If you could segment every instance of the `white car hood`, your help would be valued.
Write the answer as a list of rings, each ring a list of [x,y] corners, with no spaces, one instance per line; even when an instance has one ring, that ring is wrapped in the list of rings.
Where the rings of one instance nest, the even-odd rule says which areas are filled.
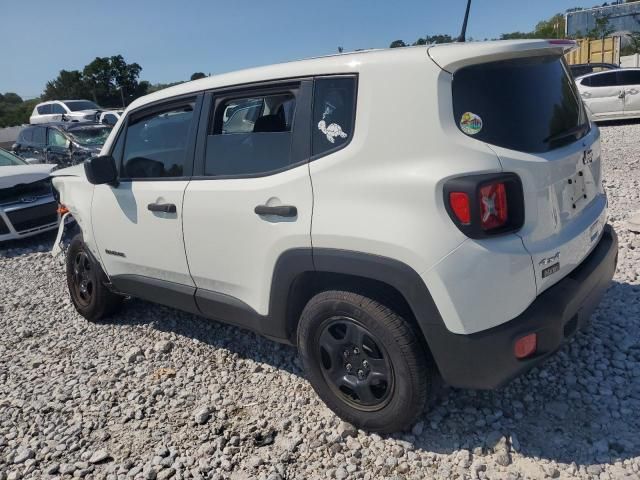
[[[26,184],[35,182],[49,177],[52,171],[57,166],[54,164],[41,164],[39,165],[26,165],[4,166],[0,167],[0,189],[9,188],[19,184]]]
[[[83,164],[78,164],[69,167],[57,170],[51,173],[51,177],[59,177],[70,176],[77,177],[86,178],[85,172]]]

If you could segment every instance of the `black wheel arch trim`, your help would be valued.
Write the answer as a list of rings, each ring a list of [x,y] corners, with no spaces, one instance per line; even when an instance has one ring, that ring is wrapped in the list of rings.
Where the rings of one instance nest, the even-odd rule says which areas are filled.
[[[289,344],[296,344],[296,325],[290,323],[290,309],[295,308],[295,284],[306,274],[320,273],[339,274],[371,280],[388,285],[399,292],[408,304],[430,348],[436,347],[430,341],[432,328],[440,332],[447,329],[426,285],[418,273],[406,264],[390,258],[372,254],[336,249],[314,248],[301,248],[286,250],[277,260],[272,277],[268,315],[262,315],[240,299],[225,294],[135,275],[118,275],[110,278],[115,289],[120,292],[231,324],[248,329],[273,340]]]

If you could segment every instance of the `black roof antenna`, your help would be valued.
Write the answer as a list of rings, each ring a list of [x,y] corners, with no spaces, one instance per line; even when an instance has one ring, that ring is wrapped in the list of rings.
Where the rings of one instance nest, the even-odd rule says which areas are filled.
[[[468,19],[470,11],[471,4],[471,0],[467,0],[467,4],[466,11],[462,27],[461,33],[457,40],[457,42],[466,42],[466,35]]]

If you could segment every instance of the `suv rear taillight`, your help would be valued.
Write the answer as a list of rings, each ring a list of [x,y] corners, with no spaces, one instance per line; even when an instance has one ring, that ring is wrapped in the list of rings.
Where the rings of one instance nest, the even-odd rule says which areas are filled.
[[[521,228],[524,222],[524,204],[522,184],[518,176],[512,173],[502,174],[474,175],[451,179],[444,185],[445,205],[450,216],[461,231],[471,238],[484,238],[501,234],[511,233]]]
[[[480,199],[479,197],[480,207],[481,227],[486,231],[492,230],[504,226],[508,220],[508,211],[506,190],[504,182],[495,182],[480,188]]]

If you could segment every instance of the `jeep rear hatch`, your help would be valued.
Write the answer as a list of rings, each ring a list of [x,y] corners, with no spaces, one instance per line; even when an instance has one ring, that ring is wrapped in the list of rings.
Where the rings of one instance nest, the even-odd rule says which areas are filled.
[[[563,278],[585,258],[599,240],[605,222],[606,200],[601,186],[599,130],[591,126],[574,82],[562,55],[575,44],[564,41],[524,41],[520,42],[491,42],[463,45],[437,46],[429,49],[429,56],[451,76],[452,116],[459,133],[487,144],[497,155],[504,171],[516,173],[522,181],[524,196],[524,226],[517,232],[532,257],[539,293]]]

